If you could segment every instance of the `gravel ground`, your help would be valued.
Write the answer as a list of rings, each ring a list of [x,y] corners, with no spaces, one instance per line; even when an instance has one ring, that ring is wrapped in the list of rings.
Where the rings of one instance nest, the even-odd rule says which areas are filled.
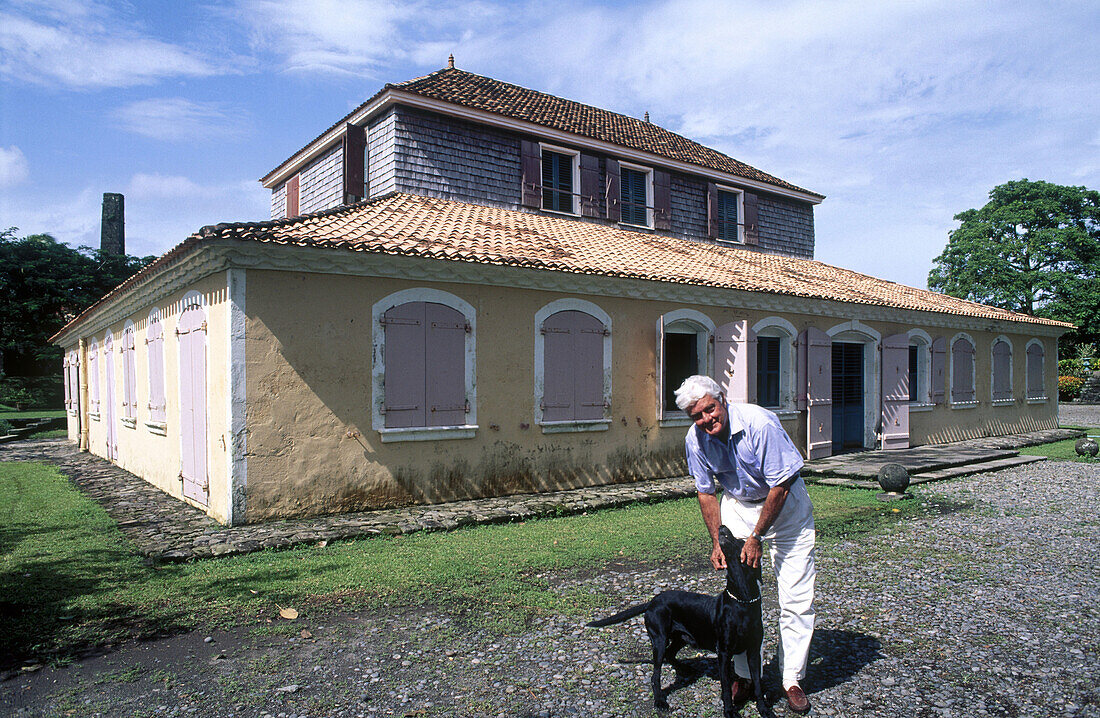
[[[953,717],[1100,716],[1100,607],[1100,519],[1097,515],[1100,463],[1046,462],[914,488],[926,511],[871,539],[822,543],[819,548],[818,621],[805,687],[814,707],[811,715]],[[604,629],[584,629],[584,617],[545,614],[517,634],[496,633],[478,620],[476,607],[435,606],[409,611],[345,612],[334,607],[319,619],[307,612],[299,621],[195,633],[128,646],[71,666],[43,669],[0,683],[0,716],[258,716],[262,718],[411,716],[651,716],[649,646],[639,619]],[[618,566],[596,575],[553,573],[537,576],[557,592],[595,591],[611,595],[622,607],[648,599],[656,591],[674,587],[715,593],[722,582],[701,556],[685,563],[637,567]],[[674,716],[720,716],[720,703],[713,657],[683,651],[691,670],[665,670],[665,682],[678,681],[669,701]],[[774,582],[766,569],[765,612],[769,656],[775,645]],[[1100,426],[1100,407],[1075,407],[1061,422]],[[771,690],[779,690],[774,658],[765,669]],[[786,701],[776,700],[777,713],[784,715]],[[742,715],[757,715],[751,704]]]

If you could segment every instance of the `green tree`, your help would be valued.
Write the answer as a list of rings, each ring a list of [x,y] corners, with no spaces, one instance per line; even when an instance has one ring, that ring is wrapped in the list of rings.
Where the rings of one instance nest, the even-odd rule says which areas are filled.
[[[45,233],[18,238],[15,227],[0,231],[0,326],[0,372],[17,376],[38,376],[60,374],[61,350],[48,344],[48,339],[69,321],[120,283],[150,262],[154,257],[139,258],[125,255],[108,255],[90,247],[71,248]]]
[[[1024,179],[999,185],[990,192],[990,201],[980,209],[970,209],[953,217],[962,224],[950,233],[946,248],[935,260],[927,282],[931,290],[1019,312],[1072,322],[1079,328],[1065,338],[1069,344],[1094,343],[1100,338],[1100,191]]]

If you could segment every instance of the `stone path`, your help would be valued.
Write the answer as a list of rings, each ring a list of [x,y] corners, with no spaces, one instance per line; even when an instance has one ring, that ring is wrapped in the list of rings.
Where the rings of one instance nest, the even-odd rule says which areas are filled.
[[[43,461],[57,466],[84,493],[101,504],[142,555],[157,561],[180,561],[371,535],[396,535],[422,531],[447,530],[466,525],[520,521],[540,516],[578,513],[639,502],[663,501],[695,495],[691,478],[681,477],[536,494],[528,494],[258,524],[226,528],[198,510],[171,497],[141,479],[100,458],[77,450],[68,440],[22,441],[0,447],[0,461]],[[959,474],[920,474],[960,463],[960,457],[980,458],[1014,452],[1008,449],[1082,435],[1080,431],[1060,429],[888,452],[874,451],[841,455],[808,463],[805,472],[807,480],[878,490],[874,477],[882,463],[894,461],[904,462],[914,475],[914,483]],[[990,466],[978,462],[987,470],[1011,465]]]

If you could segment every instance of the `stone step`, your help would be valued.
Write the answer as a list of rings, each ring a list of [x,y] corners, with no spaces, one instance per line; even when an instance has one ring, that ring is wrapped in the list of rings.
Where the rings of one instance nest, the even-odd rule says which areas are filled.
[[[1005,469],[1047,460],[1045,456],[1016,456],[957,466],[925,472],[911,476],[911,483],[916,484],[968,475]]]
[[[911,475],[911,485],[915,485],[940,480],[1005,469],[1046,460],[1046,457],[1032,456],[1012,456],[927,471]],[[810,478],[812,483],[824,485],[877,490],[881,490],[877,477],[873,480],[848,476],[827,476]]]

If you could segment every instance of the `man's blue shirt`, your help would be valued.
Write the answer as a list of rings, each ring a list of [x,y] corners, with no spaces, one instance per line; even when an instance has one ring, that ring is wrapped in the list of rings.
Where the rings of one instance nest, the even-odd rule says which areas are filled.
[[[685,442],[688,468],[700,493],[716,493],[716,479],[726,494],[741,501],[758,502],[766,497],[771,487],[777,486],[798,473],[804,461],[773,412],[752,404],[738,404],[728,403],[729,439],[725,441],[711,436],[694,425],[688,431]]]

